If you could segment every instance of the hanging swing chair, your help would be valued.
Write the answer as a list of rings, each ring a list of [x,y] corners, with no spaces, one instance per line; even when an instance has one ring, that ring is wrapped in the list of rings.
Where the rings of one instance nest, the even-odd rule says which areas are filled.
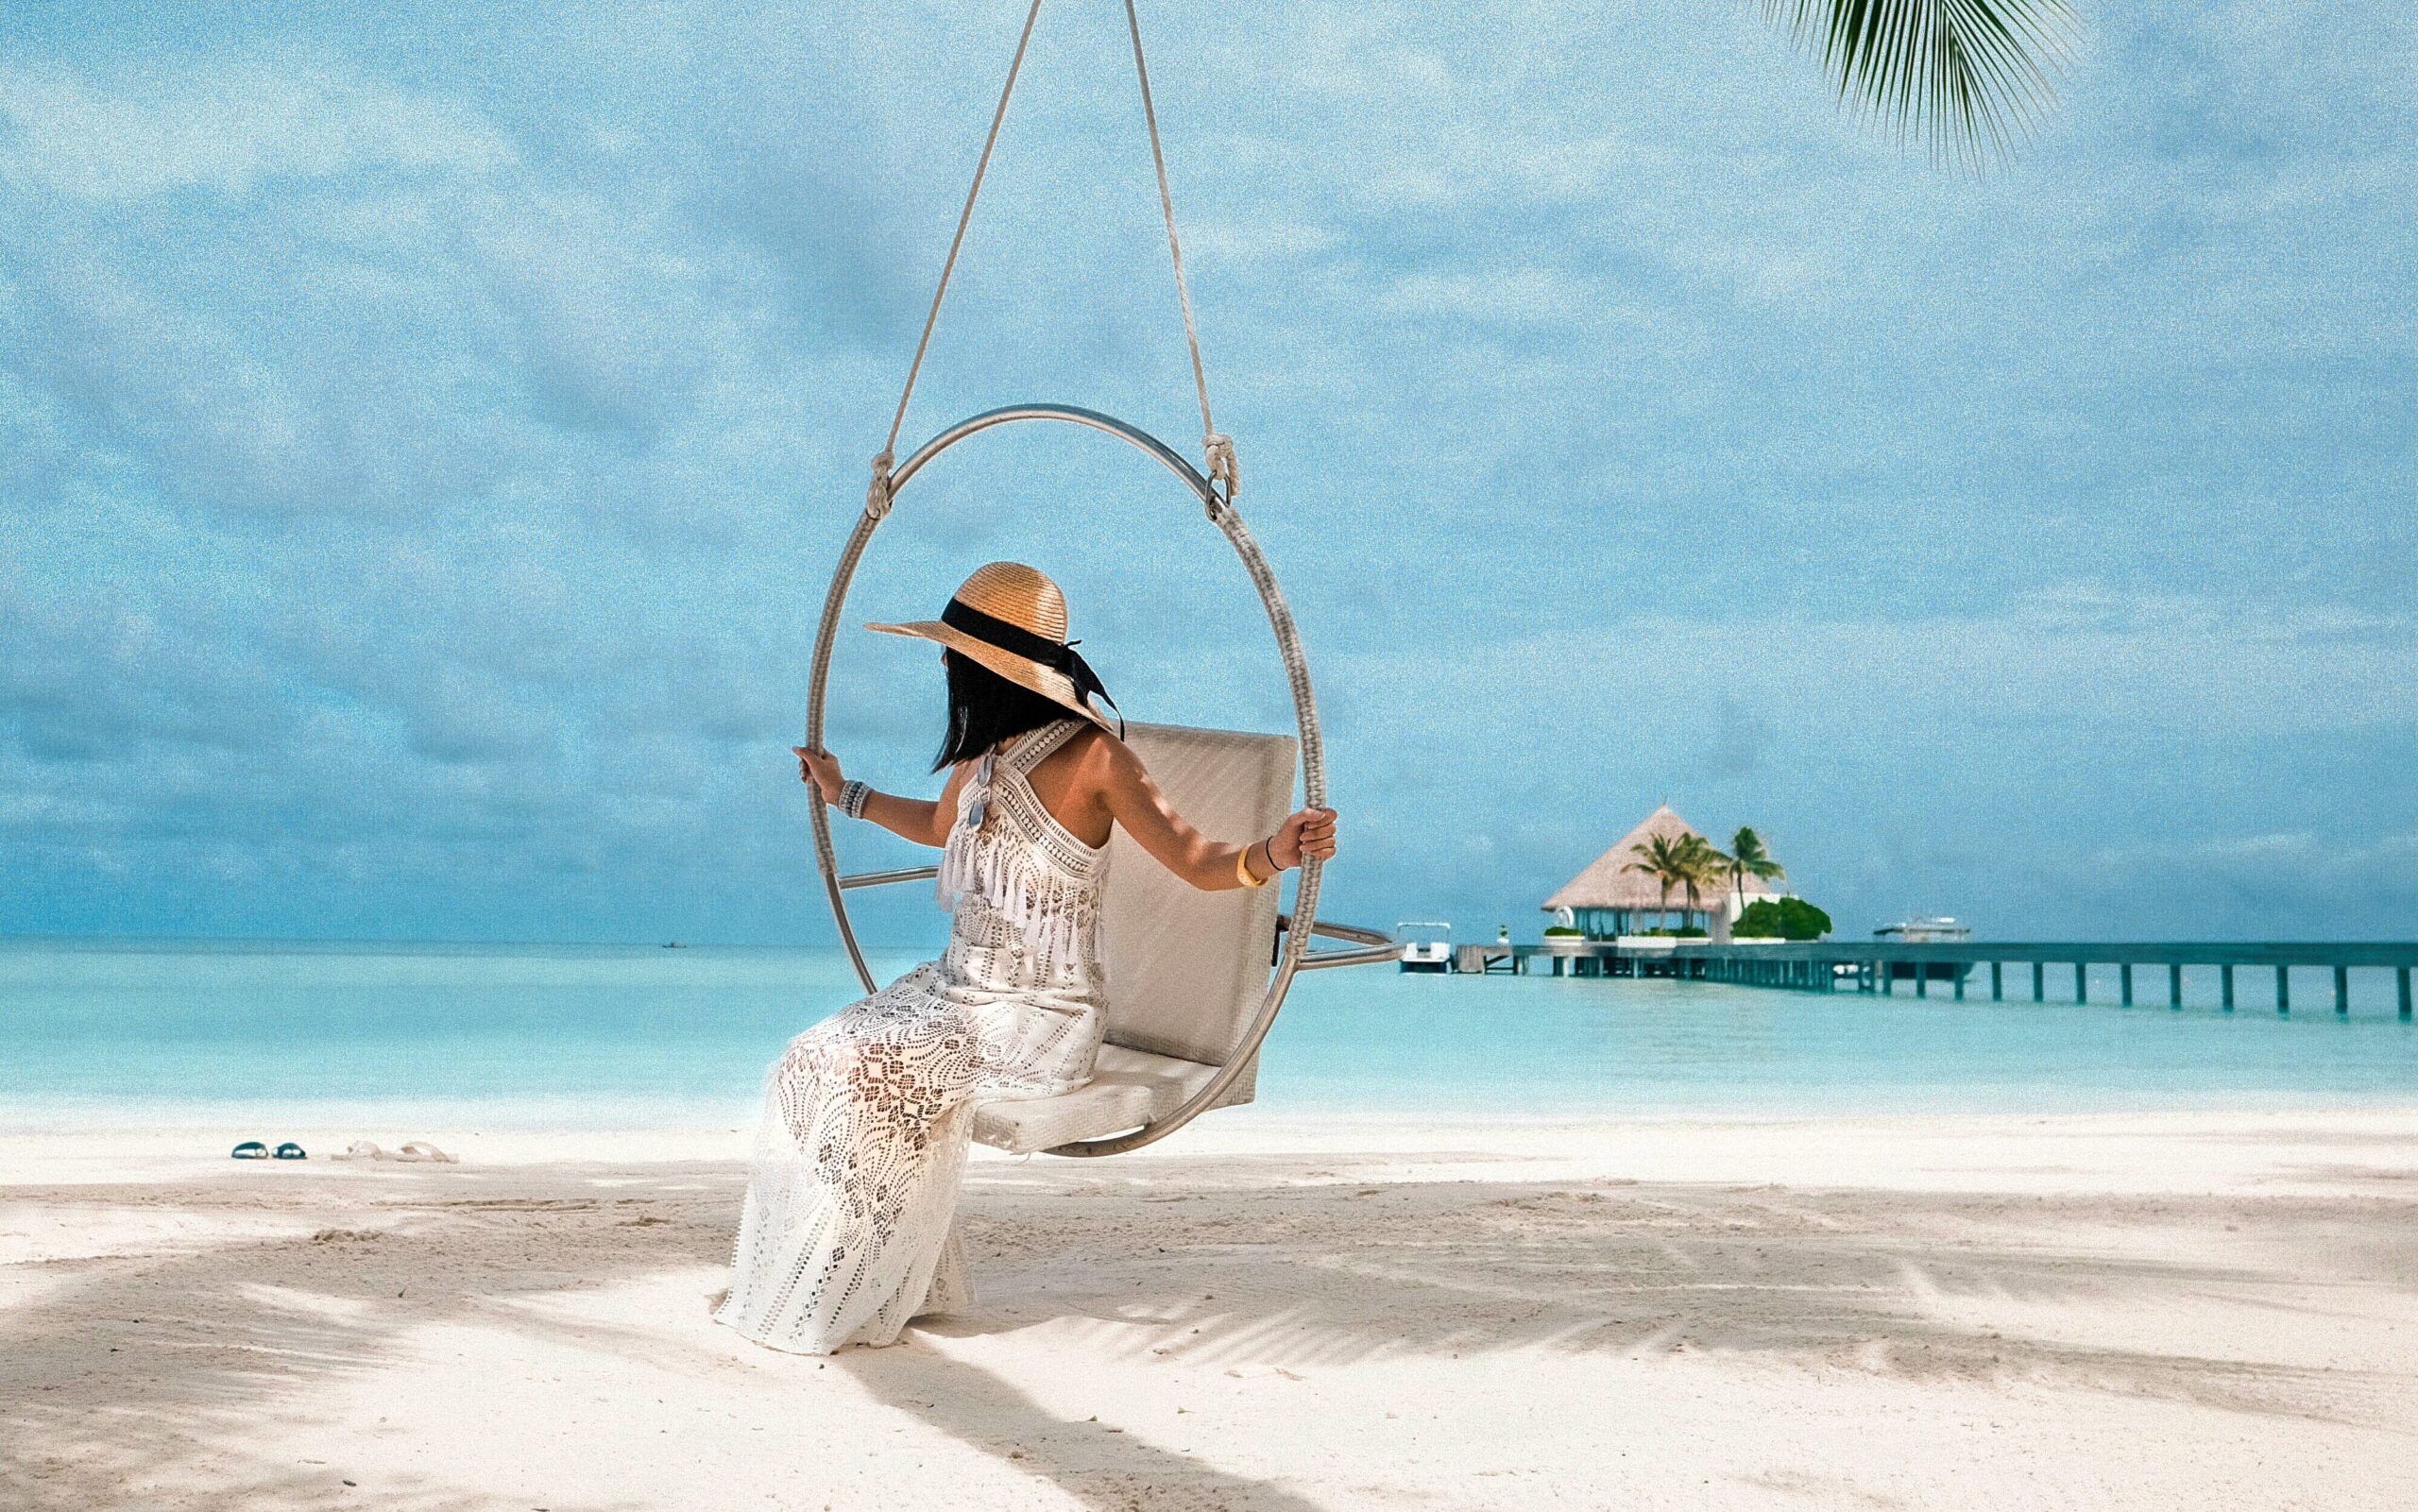
[[[1153,1144],[1210,1109],[1252,1101],[1259,1050],[1299,971],[1394,960],[1399,947],[1385,933],[1317,921],[1321,861],[1303,860],[1290,917],[1278,913],[1277,888],[1199,892],[1164,871],[1120,830],[1115,831],[1098,929],[1110,987],[1105,1036],[1090,1083],[1056,1097],[980,1105],[973,1137],[1013,1154],[1108,1155]],[[847,592],[875,534],[914,479],[954,446],[999,426],[1047,422],[1085,428],[1121,440],[1157,460],[1180,480],[1235,552],[1263,603],[1290,687],[1299,737],[1132,723],[1125,736],[1175,807],[1208,835],[1272,833],[1289,814],[1297,770],[1307,806],[1325,805],[1325,766],[1311,682],[1293,620],[1270,569],[1234,505],[1239,478],[1231,440],[1215,431],[1133,0],[1124,6],[1203,424],[1205,472],[1142,429],[1091,409],[1031,402],[990,410],[945,429],[899,463],[893,456],[915,382],[1031,37],[1041,0],[1031,2],[885,444],[875,459],[867,500],[838,559],[818,628],[810,670],[806,744],[822,749],[831,656]],[[843,945],[867,992],[877,988],[850,921],[845,894],[860,888],[926,881],[937,875],[931,866],[844,875],[838,868],[826,807],[810,808],[817,863]],[[1347,942],[1350,948],[1311,950],[1312,936]]]

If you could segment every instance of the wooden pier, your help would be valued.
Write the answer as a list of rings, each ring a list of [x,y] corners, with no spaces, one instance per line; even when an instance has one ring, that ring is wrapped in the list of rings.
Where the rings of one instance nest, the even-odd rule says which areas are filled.
[[[2214,943],[2015,943],[1974,941],[1916,943],[1838,941],[1761,943],[1716,943],[1696,940],[1626,942],[1558,939],[1538,943],[1465,943],[1454,947],[1454,973],[1527,975],[1543,962],[1554,976],[1676,977],[1801,991],[1930,995],[1935,988],[1961,1000],[1984,967],[1990,1000],[2005,999],[2009,966],[2029,967],[2028,983],[2018,972],[2015,985],[2035,1002],[2048,1001],[2049,969],[2071,973],[2072,1002],[2089,1002],[2091,967],[2114,967],[2120,1004],[2134,1005],[2137,968],[2163,968],[2168,1007],[2184,1007],[2185,968],[2214,969],[2219,975],[2219,1007],[2235,1011],[2239,972],[2272,973],[2275,1012],[2290,1014],[2293,968],[2330,972],[2334,1012],[2348,1015],[2352,970],[2392,973],[2398,1018],[2412,1020],[2412,970],[2418,968],[2418,942]]]

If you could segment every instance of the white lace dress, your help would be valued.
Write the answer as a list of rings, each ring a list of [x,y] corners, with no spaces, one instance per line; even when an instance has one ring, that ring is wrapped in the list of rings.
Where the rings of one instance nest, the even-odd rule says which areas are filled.
[[[1108,852],[1081,842],[1049,815],[1027,781],[1030,770],[1083,725],[1072,719],[1030,733],[982,761],[963,787],[940,869],[940,896],[954,917],[946,953],[797,1036],[768,1074],[766,1105],[734,1255],[729,1296],[715,1317],[759,1343],[784,1351],[826,1354],[850,1343],[890,1344],[914,1316],[963,1308],[972,1299],[953,1222],[976,1100],[1047,1096],[1087,1082],[1104,1027],[1105,978],[1095,942]]]

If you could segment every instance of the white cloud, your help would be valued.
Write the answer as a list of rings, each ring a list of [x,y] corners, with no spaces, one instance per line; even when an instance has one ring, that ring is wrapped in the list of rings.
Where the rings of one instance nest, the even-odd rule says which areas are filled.
[[[450,508],[595,471],[600,508],[623,501],[629,457],[666,433],[702,386],[735,405],[785,380],[764,313],[773,299],[760,256],[749,246],[706,237],[681,204],[683,184],[600,190],[531,169],[474,110],[438,96],[409,93],[323,61],[275,52],[242,59],[196,58],[129,79],[20,66],[11,127],[0,132],[0,435],[61,411],[172,501],[241,515],[391,514]],[[134,195],[161,201],[139,217],[112,207]],[[42,454],[30,445],[0,468],[30,469]]]
[[[1502,324],[1559,325],[1606,319],[1603,289],[1551,269],[1537,267],[1512,267],[1477,272],[1409,273],[1394,279],[1381,299],[1383,308],[1412,318],[1453,318]]]
[[[0,177],[89,201],[126,201],[188,189],[246,197],[272,179],[318,178],[379,169],[477,177],[506,168],[517,160],[512,144],[474,111],[455,102],[414,93],[326,59],[220,57],[183,68],[122,72],[101,78],[38,62],[0,65]]]
[[[1339,233],[1330,228],[1297,220],[1278,220],[1262,222],[1214,222],[1183,229],[1187,258],[1206,266],[1218,263],[1248,264],[1276,263],[1315,257],[1336,250],[1343,242]]]
[[[2418,831],[2342,838],[2306,829],[2234,835],[2184,842],[2128,841],[2097,849],[2088,858],[2093,886],[2113,892],[2127,888],[2154,888],[2195,894],[2229,892],[2265,901],[2280,912],[2287,898],[2290,912],[2321,921],[2320,927],[2329,933],[2340,927],[2338,920],[2374,911],[2363,899],[2418,901]]]
[[[1863,728],[1877,710],[1919,711],[1926,719],[1955,710],[1979,722],[2048,722],[2079,730],[2154,727],[2210,739],[2418,725],[2418,616],[2116,593],[2095,585],[2070,585],[2035,592],[1993,612],[1865,620],[1770,618],[1750,613],[1707,619],[1615,612],[1590,625],[1511,637],[1492,652],[1438,658],[1437,675],[1472,684],[1463,698],[1518,689],[1522,700],[1548,701],[1555,682],[1580,669],[1599,669],[1648,686],[1715,690],[1788,725],[1828,730]]]

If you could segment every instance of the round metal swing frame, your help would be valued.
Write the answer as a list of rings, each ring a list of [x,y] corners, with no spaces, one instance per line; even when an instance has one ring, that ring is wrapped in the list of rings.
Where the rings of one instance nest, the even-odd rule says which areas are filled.
[[[858,567],[892,504],[917,474],[945,451],[981,432],[1018,422],[1056,422],[1086,428],[1115,437],[1158,461],[1184,484],[1232,546],[1262,600],[1290,687],[1298,729],[1305,803],[1324,807],[1327,789],[1322,742],[1309,673],[1292,617],[1269,565],[1230,498],[1182,455],[1149,433],[1107,415],[1073,406],[1029,402],[982,412],[942,431],[890,471],[887,492],[860,514],[832,575],[816,637],[809,678],[806,743],[822,749],[830,664],[842,614]],[[1312,857],[1303,860],[1291,916],[1280,921],[1285,939],[1258,1012],[1210,1081],[1166,1116],[1125,1133],[1053,1147],[1048,1154],[1095,1157],[1134,1149],[1160,1140],[1218,1103],[1259,1050],[1299,971],[1392,960],[1398,950],[1390,937],[1376,931],[1321,923],[1315,917],[1323,862]],[[840,935],[857,975],[868,993],[877,988],[853,927],[844,894],[858,888],[930,879],[936,869],[927,866],[843,875],[838,868],[827,807],[811,805],[811,822],[818,866]],[[1357,948],[1316,951],[1308,947],[1313,935],[1350,942]]]

